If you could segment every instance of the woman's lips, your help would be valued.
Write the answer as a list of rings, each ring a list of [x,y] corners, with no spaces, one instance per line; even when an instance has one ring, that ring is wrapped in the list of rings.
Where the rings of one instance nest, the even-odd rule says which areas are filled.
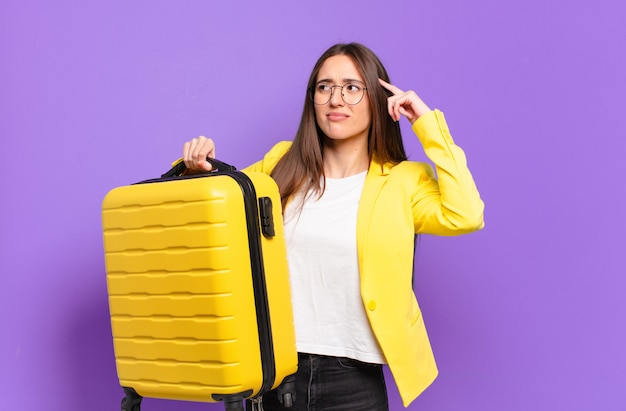
[[[340,121],[349,118],[349,115],[343,113],[337,112],[331,112],[326,115],[326,117],[331,121]]]

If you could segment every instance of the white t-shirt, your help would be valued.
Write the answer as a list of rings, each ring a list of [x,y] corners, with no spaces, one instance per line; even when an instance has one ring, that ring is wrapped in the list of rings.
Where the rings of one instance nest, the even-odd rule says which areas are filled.
[[[300,212],[304,195],[295,196],[285,210],[285,233],[290,273],[297,346],[299,352],[324,355],[347,357],[370,363],[385,363],[384,357],[370,327],[360,293],[360,283],[356,242],[356,226],[358,206],[367,172],[339,179],[326,178],[325,194],[319,199],[314,195],[307,196]]]

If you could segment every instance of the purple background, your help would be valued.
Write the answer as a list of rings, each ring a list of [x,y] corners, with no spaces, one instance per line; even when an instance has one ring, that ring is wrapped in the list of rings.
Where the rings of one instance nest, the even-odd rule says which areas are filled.
[[[183,141],[204,133],[218,140],[218,158],[242,167],[259,158],[276,140],[292,138],[299,120],[307,78],[317,57],[334,42],[361,41],[378,53],[398,87],[415,89],[431,106],[444,110],[457,143],[464,148],[486,206],[486,228],[482,232],[459,238],[421,238],[415,283],[440,368],[440,377],[409,409],[446,411],[587,410],[626,410],[626,250],[625,139],[626,11],[622,1],[529,0],[513,2],[498,0],[254,2],[187,1],[3,1],[0,6],[0,408],[38,410],[118,410],[122,393],[116,377],[109,322],[100,222],[101,199],[111,188],[160,175],[180,153]],[[145,399],[144,410],[221,410],[223,406]],[[404,120],[406,147],[413,159],[425,158]],[[391,409],[402,409],[395,385],[389,380]]]

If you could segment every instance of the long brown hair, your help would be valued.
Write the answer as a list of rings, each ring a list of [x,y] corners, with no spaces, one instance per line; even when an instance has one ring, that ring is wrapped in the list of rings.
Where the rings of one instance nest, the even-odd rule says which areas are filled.
[[[283,209],[291,196],[298,192],[312,192],[318,195],[323,193],[323,133],[317,125],[312,95],[319,71],[326,60],[332,56],[343,55],[351,57],[364,79],[371,108],[371,122],[368,139],[368,152],[370,159],[375,155],[378,162],[382,164],[389,162],[396,164],[406,159],[399,125],[388,115],[387,100],[390,93],[379,84],[378,77],[389,82],[388,74],[378,57],[368,48],[359,43],[335,44],[320,56],[314,67],[307,84],[307,92],[300,124],[291,147],[276,165],[271,175],[278,184]]]

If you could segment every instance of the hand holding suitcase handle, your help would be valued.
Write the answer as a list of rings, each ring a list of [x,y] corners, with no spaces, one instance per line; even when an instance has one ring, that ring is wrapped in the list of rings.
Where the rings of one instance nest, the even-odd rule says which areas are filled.
[[[212,165],[212,172],[216,171],[235,171],[236,167],[213,158],[207,157],[207,161]],[[181,175],[186,169],[185,162],[181,161],[175,165],[168,171],[160,177],[165,178],[172,177]]]

